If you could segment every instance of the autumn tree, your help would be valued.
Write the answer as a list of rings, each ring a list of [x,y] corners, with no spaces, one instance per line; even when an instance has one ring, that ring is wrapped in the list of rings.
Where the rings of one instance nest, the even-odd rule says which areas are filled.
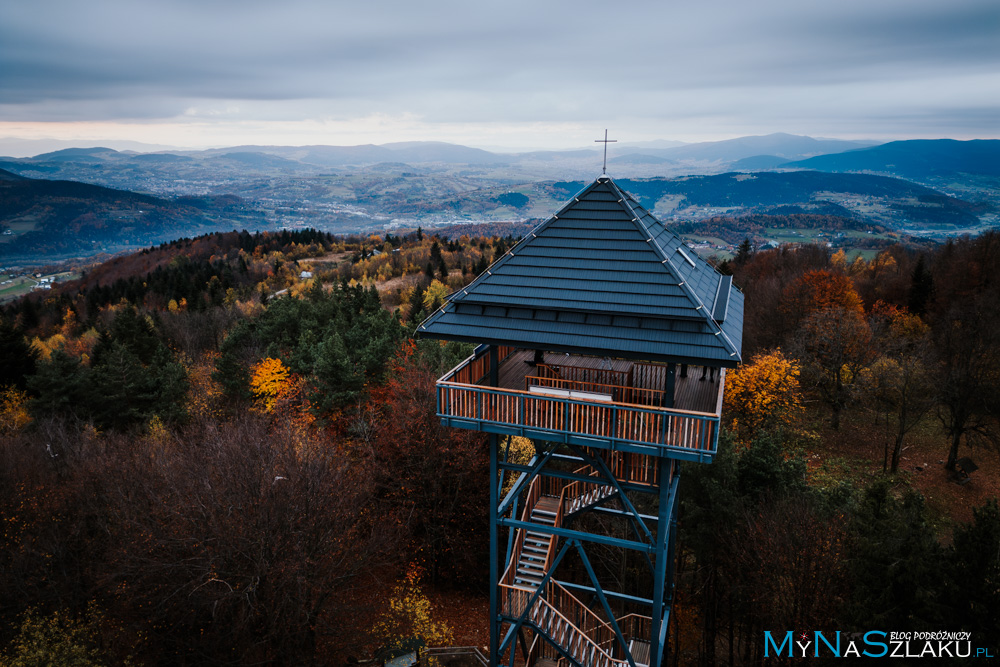
[[[478,433],[443,427],[435,413],[435,373],[409,345],[394,362],[387,385],[374,391],[368,404],[371,408],[366,419],[370,421],[371,439],[359,445],[374,464],[386,519],[398,522],[410,537],[413,552],[419,552],[431,581],[447,580],[452,584],[480,583],[484,574],[481,557],[487,548],[488,489],[489,461],[485,439]]]
[[[839,429],[841,413],[853,396],[864,368],[872,357],[872,344],[870,328],[858,308],[831,307],[815,311],[805,319],[795,341],[793,349],[801,362],[803,380],[818,393],[831,409],[831,425],[834,430]]]
[[[380,645],[379,658],[386,659],[416,648],[446,646],[453,642],[453,632],[447,622],[434,620],[431,603],[421,588],[422,567],[411,565],[403,578],[394,588],[389,598],[387,607],[380,616],[373,631]]]
[[[251,368],[250,388],[254,395],[260,399],[266,412],[271,412],[274,408],[276,402],[287,393],[290,387],[288,368],[278,359],[267,357]]]
[[[953,471],[962,442],[986,441],[996,443],[1000,438],[996,422],[1000,412],[1000,286],[997,281],[1000,274],[1000,233],[987,232],[974,239],[965,239],[950,243],[943,248],[934,264],[934,295],[929,314],[932,321],[932,336],[936,361],[935,380],[939,395],[938,415],[950,441],[946,467]]]
[[[862,301],[849,277],[842,272],[834,270],[814,270],[804,273],[802,277],[787,288],[782,298],[781,308],[785,311],[794,314],[803,320],[815,312],[832,309],[836,309],[863,314]]]
[[[800,369],[796,360],[786,358],[779,348],[770,352],[758,354],[747,364],[727,373],[725,386],[724,411],[741,442],[748,442],[761,432],[790,422],[802,408],[799,392],[799,379]]]
[[[428,314],[432,313],[440,307],[448,293],[447,287],[441,282],[437,280],[433,280],[424,293],[423,298],[423,311]]]
[[[0,435],[6,435],[16,433],[31,422],[31,417],[27,409],[28,399],[27,393],[14,386],[0,386]]]
[[[877,357],[864,374],[862,390],[872,399],[870,405],[881,417],[887,432],[883,454],[883,471],[897,472],[906,435],[931,409],[935,403],[935,396],[930,358],[929,328],[919,317],[885,304],[878,303],[870,319]]]
[[[784,246],[778,249],[764,250],[753,253],[745,264],[730,263],[735,284],[742,288],[747,297],[744,318],[744,353],[748,358],[759,352],[787,344],[787,340],[797,327],[800,319],[800,314],[781,307],[786,290],[800,279],[803,274],[810,271],[827,269],[829,265],[829,251],[824,247],[810,245],[799,247]]]
[[[108,531],[107,579],[120,588],[123,611],[155,628],[160,653],[179,663],[311,664],[324,644],[342,647],[357,642],[365,630],[360,619],[374,611],[373,576],[396,564],[398,531],[374,512],[372,478],[365,462],[327,454],[328,447],[301,442],[314,437],[246,412],[224,427],[195,424],[176,433],[168,445],[136,447],[122,442],[110,442],[102,488],[107,488],[102,514]]]

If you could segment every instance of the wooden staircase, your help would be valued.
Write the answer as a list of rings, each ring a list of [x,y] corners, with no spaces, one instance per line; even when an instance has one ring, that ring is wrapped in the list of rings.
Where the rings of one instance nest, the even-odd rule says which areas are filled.
[[[555,537],[547,534],[530,531],[526,531],[517,560],[516,572],[514,578],[515,585],[534,589],[540,584],[547,570],[548,559]],[[545,496],[538,499],[530,511],[529,520],[533,523],[544,525],[553,526],[559,517],[558,509],[559,505],[559,499]]]
[[[541,595],[536,598],[526,617],[536,631],[544,635],[583,667],[631,667],[620,648],[612,626],[556,581],[549,579]],[[594,483],[538,476],[530,484],[521,520],[541,526],[560,527],[568,516],[590,509],[616,493],[615,487],[601,481],[600,473],[589,465],[573,471],[578,475],[596,478]],[[502,612],[509,617],[520,617],[547,574],[557,551],[558,537],[548,533],[519,529],[507,568],[500,582]],[[656,483],[656,472],[650,472],[650,461],[635,461],[648,458],[635,454],[630,461],[618,453],[611,453],[604,460],[619,480],[635,483]],[[564,655],[536,636],[528,656],[527,667],[542,665],[565,667],[570,663]],[[628,642],[636,667],[647,667],[649,663],[649,642],[634,636]],[[638,629],[648,629],[648,618],[632,615],[619,620],[622,630],[636,626],[635,619],[639,621]]]

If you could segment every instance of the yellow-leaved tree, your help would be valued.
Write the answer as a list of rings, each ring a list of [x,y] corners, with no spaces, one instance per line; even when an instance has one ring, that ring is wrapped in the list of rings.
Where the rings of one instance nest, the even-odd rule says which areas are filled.
[[[448,293],[448,289],[440,280],[434,279],[427,288],[424,294],[423,301],[424,309],[426,313],[430,313],[437,309],[442,304]]]
[[[453,641],[453,631],[446,622],[433,620],[431,602],[419,586],[423,569],[411,564],[404,579],[395,587],[389,600],[389,607],[379,618],[374,629],[374,634],[381,644],[383,657],[393,657],[415,649],[421,645],[429,647],[450,645]]]
[[[507,458],[507,462],[523,465],[528,465],[536,452],[535,447],[531,440],[525,437],[517,436],[511,436],[505,444],[508,449]],[[517,474],[508,472],[505,476],[502,487],[500,490],[500,496],[504,497],[514,485],[518,478]]]
[[[253,393],[263,405],[264,411],[269,412],[273,411],[275,404],[291,389],[290,370],[278,359],[268,357],[251,367],[250,385]]]
[[[802,408],[798,379],[800,371],[797,361],[786,357],[779,349],[756,355],[751,361],[728,373],[725,380],[724,412],[730,420],[730,424],[740,441],[747,443],[764,430],[789,423]]]
[[[0,390],[0,434],[14,434],[32,421],[27,409],[28,395],[23,391],[13,386],[2,386]]]

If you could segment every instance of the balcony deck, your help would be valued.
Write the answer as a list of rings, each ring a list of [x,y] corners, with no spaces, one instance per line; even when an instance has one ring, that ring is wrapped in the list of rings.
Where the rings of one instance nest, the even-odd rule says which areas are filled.
[[[625,360],[546,353],[541,364],[533,365],[534,351],[501,348],[497,388],[488,385],[488,355],[474,355],[438,380],[438,414],[445,425],[554,441],[702,461],[712,460],[716,450],[725,370],[719,370],[715,379],[702,379],[702,367],[689,367],[687,377],[681,377],[679,366],[674,385],[673,407],[665,408],[666,365]]]
[[[564,382],[591,386],[596,394],[611,390],[617,402],[657,405],[661,403],[666,367],[661,364],[639,363],[633,361],[550,353],[543,353],[544,364],[542,369],[528,364],[535,358],[532,350],[515,350],[500,364],[498,386],[503,388],[529,390],[531,386],[551,386],[557,389],[561,383],[548,382],[556,379],[545,369],[559,369],[559,374],[568,376]],[[683,410],[710,413],[716,412],[720,386],[718,374],[714,380],[701,380],[702,367],[689,367],[687,377],[681,377],[679,367],[676,375],[673,408]],[[644,382],[636,383],[637,368],[646,369],[641,375]]]

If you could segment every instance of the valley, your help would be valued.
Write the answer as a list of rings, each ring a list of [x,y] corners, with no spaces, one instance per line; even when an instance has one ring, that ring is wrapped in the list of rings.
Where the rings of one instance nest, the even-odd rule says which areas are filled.
[[[446,232],[447,226],[509,222],[529,228],[556,210],[591,177],[601,155],[595,150],[498,153],[449,144],[414,142],[379,146],[246,146],[213,150],[139,153],[101,148],[72,148],[27,158],[0,158],[0,258],[25,265],[96,254],[133,251],[150,244],[212,231],[247,229],[251,231],[313,228],[335,234],[399,232],[422,227]],[[661,219],[681,227],[700,252],[728,256],[745,236],[759,247],[817,239],[856,253],[877,248],[880,241],[927,243],[998,226],[998,179],[989,157],[1000,155],[1000,142],[912,141],[873,146],[860,142],[833,142],[781,134],[669,147],[622,146],[608,161],[615,179]],[[742,219],[754,215],[822,217],[770,225],[735,225],[735,231],[704,244],[718,218]],[[853,233],[836,235],[846,220]]]

